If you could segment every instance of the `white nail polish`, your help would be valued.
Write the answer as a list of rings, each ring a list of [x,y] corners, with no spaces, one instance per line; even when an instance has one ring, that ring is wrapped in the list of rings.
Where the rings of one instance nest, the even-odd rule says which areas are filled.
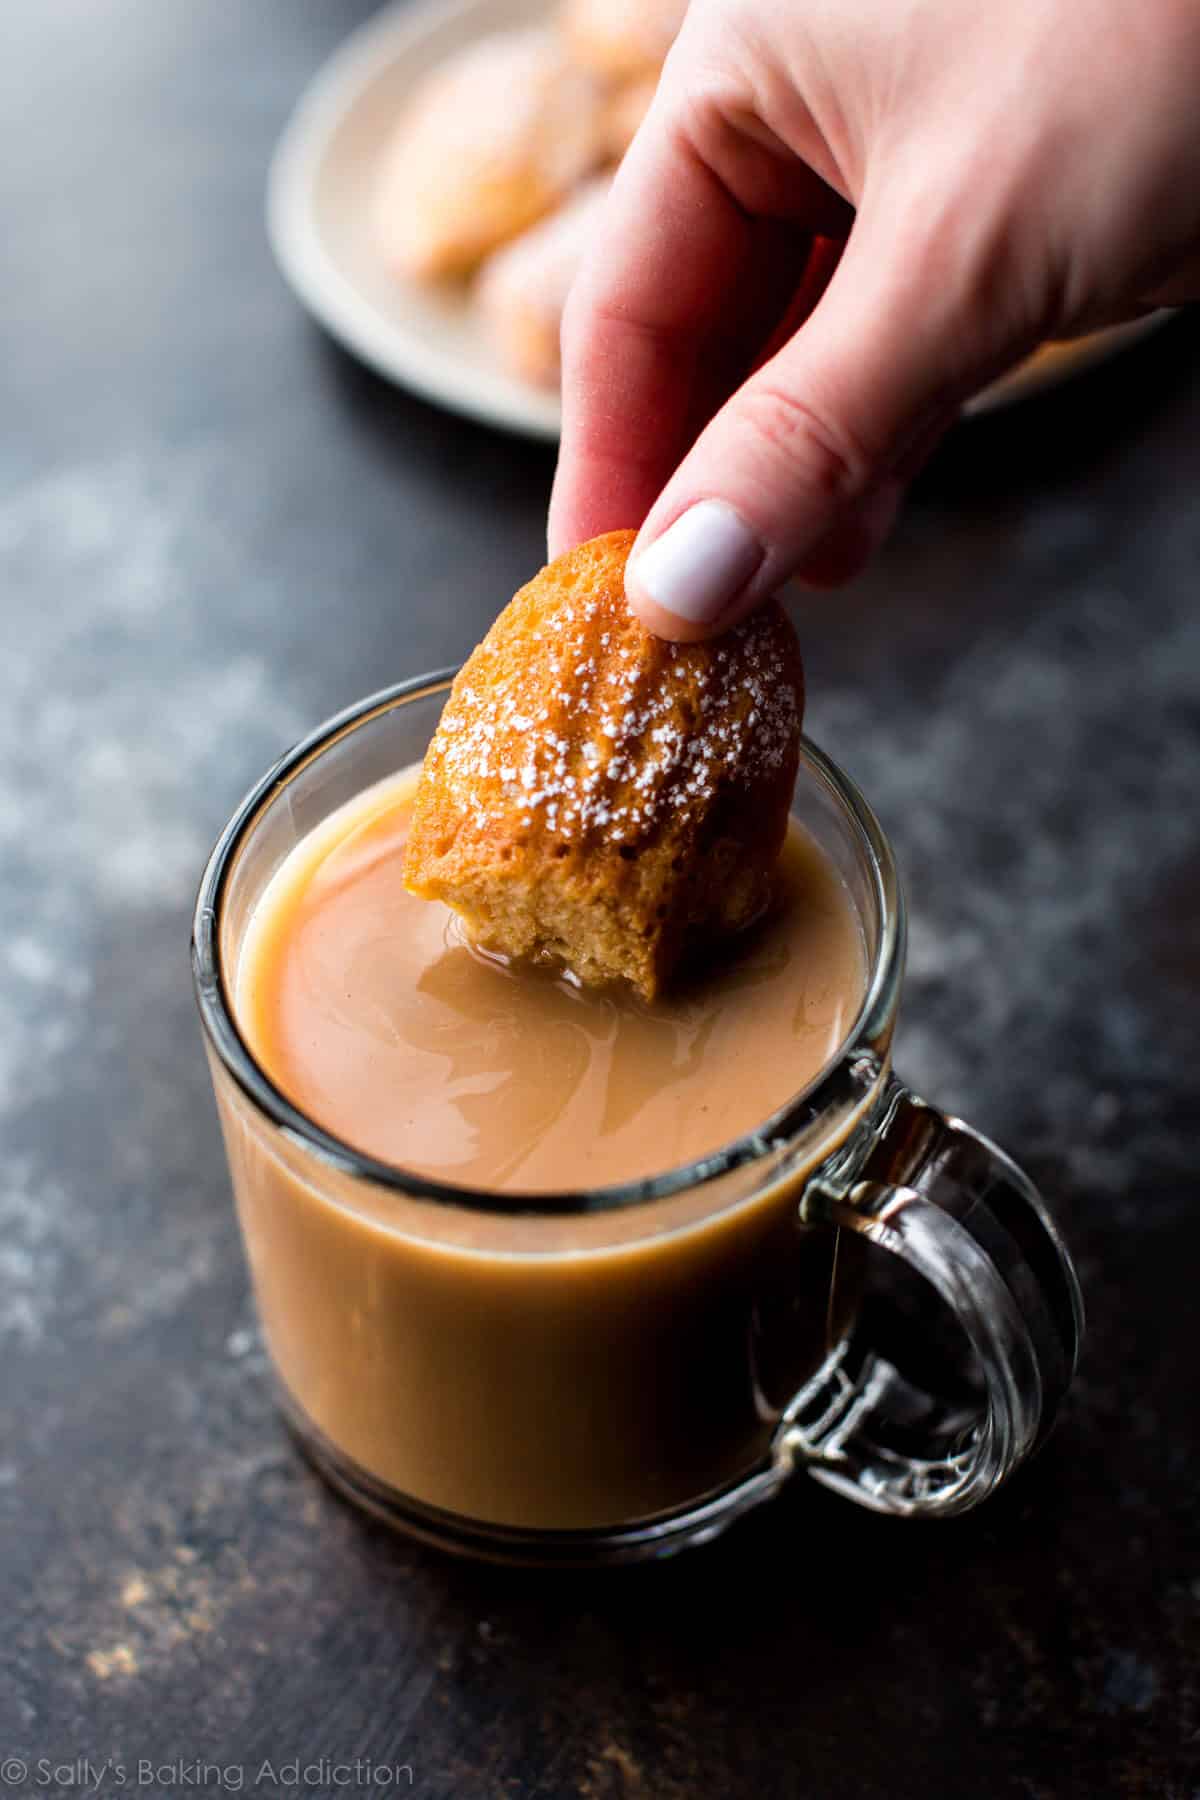
[[[728,503],[713,500],[696,503],[674,521],[662,535],[636,556],[627,573],[627,586],[677,617],[697,624],[715,621],[755,573],[764,556],[763,544]]]

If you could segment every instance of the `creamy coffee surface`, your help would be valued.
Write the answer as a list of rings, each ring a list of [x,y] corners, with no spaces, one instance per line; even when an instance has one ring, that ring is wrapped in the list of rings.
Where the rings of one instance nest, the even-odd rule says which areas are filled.
[[[402,884],[403,854],[418,770],[411,769],[363,792],[298,844],[266,887],[243,940],[236,981],[236,1011],[255,1055],[293,1104],[334,1134],[377,1158],[460,1185],[535,1192],[587,1188],[640,1178],[692,1160],[753,1129],[815,1076],[843,1042],[863,998],[866,958],[857,914],[836,871],[814,842],[793,823],[781,858],[777,898],[769,914],[711,966],[650,1005],[628,993],[583,990],[565,976],[511,967],[472,948],[448,908],[410,896]]]

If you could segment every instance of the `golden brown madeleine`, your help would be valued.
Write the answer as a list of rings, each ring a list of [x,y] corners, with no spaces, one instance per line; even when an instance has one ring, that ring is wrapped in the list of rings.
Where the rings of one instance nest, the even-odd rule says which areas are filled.
[[[570,196],[563,206],[496,252],[483,266],[476,290],[482,319],[506,366],[524,379],[550,388],[557,384],[561,372],[560,331],[568,293],[595,236],[611,182],[608,175],[592,178]]]
[[[474,41],[431,71],[413,96],[381,161],[374,203],[376,240],[388,265],[401,275],[423,278],[468,274],[486,255],[550,211],[605,156],[604,97],[601,84],[569,60],[557,36],[546,28],[494,33]]]
[[[653,100],[658,81],[657,74],[649,74],[623,83],[613,90],[607,98],[602,115],[601,132],[604,152],[607,158],[617,164],[625,155]]]
[[[686,0],[563,0],[561,18],[563,31],[572,53],[582,66],[610,79],[623,80],[645,75],[657,75],[686,13]]]
[[[450,903],[478,943],[507,955],[560,963],[589,985],[625,979],[647,999],[654,998],[688,950],[749,925],[767,904],[796,773],[803,704],[803,671],[795,633],[775,601],[716,641],[681,646],[652,636],[627,610],[622,576],[635,533],[623,530],[593,540],[553,562],[516,595],[460,672],[424,761],[406,854],[405,881],[411,892]]]

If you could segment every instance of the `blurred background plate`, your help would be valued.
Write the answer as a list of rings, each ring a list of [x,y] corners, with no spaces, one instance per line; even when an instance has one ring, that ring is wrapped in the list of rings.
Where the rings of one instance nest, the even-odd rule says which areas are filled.
[[[974,397],[964,409],[970,415],[985,413],[1054,387],[1104,361],[1157,328],[1171,316],[1168,311],[1158,310],[1145,316],[1071,341],[1047,343],[1031,357]]]
[[[373,243],[369,211],[379,159],[407,98],[429,69],[483,33],[545,20],[551,11],[545,0],[400,0],[357,29],[319,71],[295,109],[272,158],[268,188],[268,229],[276,261],[300,300],[333,335],[380,374],[451,410],[526,436],[554,441],[560,432],[559,396],[508,373],[500,363],[465,291],[452,285],[427,286],[399,278],[385,267]],[[1050,345],[977,396],[966,409],[971,415],[987,412],[1057,385],[1153,330],[1168,314],[1158,313],[1072,343]]]
[[[543,0],[429,0],[388,7],[354,32],[315,77],[293,113],[272,159],[268,187],[268,229],[276,260],[301,301],[332,334],[381,374],[452,410],[525,435],[554,440],[561,426],[558,396],[507,374],[496,358],[465,294],[452,286],[427,287],[399,279],[385,267],[372,242],[370,206],[379,159],[408,95],[427,72],[451,53],[485,32],[541,21],[549,10]]]

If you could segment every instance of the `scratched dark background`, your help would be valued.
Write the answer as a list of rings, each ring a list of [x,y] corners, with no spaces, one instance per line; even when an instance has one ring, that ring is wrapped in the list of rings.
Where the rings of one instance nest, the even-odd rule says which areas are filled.
[[[1200,334],[1188,319],[1073,389],[960,431],[926,478],[880,567],[843,597],[803,604],[813,732],[862,782],[896,840],[912,903],[914,947],[898,1061],[913,1083],[1010,1144],[1051,1195],[1079,1260],[1092,1322],[1084,1367],[1057,1435],[1036,1466],[976,1516],[933,1527],[878,1520],[802,1487],[707,1550],[663,1566],[599,1576],[519,1574],[455,1564],[364,1524],[301,1463],[272,1413],[193,1016],[186,955],[189,904],[208,844],[245,787],[294,736],[364,692],[462,653],[540,557],[551,454],[439,414],[368,376],[309,325],[271,267],[261,222],[265,160],[295,97],[365,0],[8,0],[0,72],[0,1753],[0,1781],[25,1794],[79,1791],[73,1759],[162,1764],[153,1792],[193,1791],[204,1758],[249,1789],[263,1759],[411,1765],[372,1787],[436,1800],[683,1797],[1135,1796],[1188,1800],[1200,1791],[1200,1463],[1196,1027],[1200,993]],[[331,1775],[292,1791],[340,1792]]]

